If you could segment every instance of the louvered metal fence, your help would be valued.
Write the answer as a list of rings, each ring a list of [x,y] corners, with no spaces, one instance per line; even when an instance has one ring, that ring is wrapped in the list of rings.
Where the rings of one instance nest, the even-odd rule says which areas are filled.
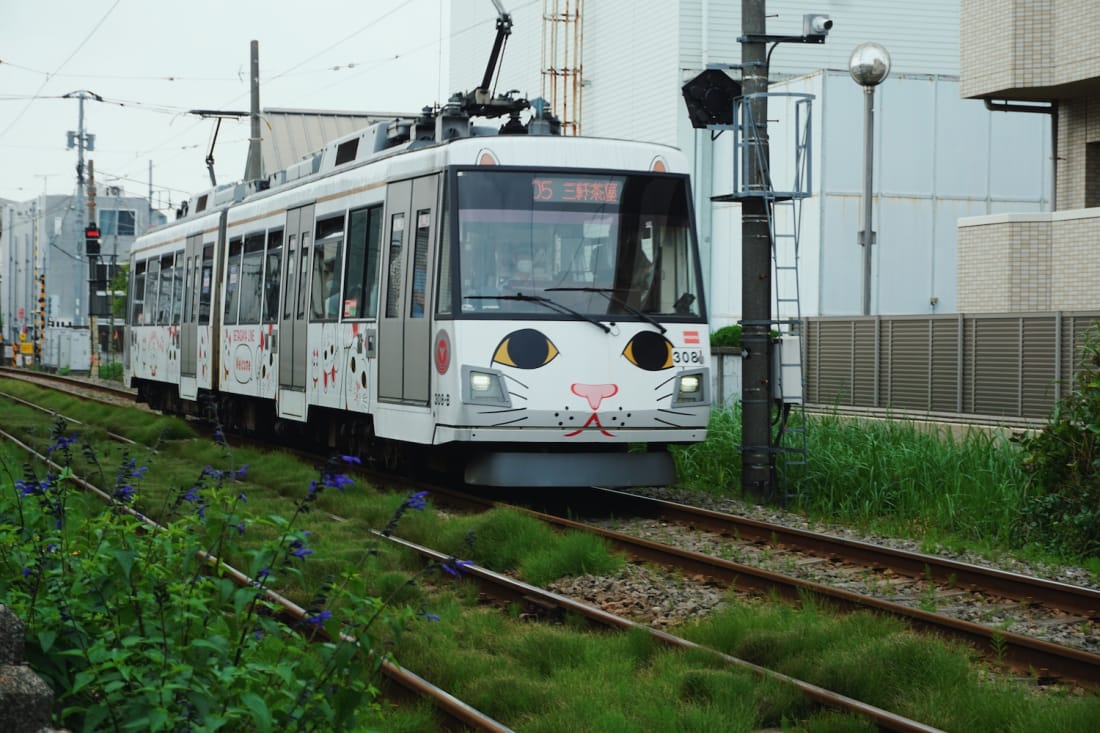
[[[820,317],[806,319],[803,341],[807,402],[816,405],[942,414],[1038,419],[1046,419],[1065,389],[1071,389],[1080,358],[1079,347],[1089,326],[1100,321],[1100,312],[1056,312],[969,315]]]

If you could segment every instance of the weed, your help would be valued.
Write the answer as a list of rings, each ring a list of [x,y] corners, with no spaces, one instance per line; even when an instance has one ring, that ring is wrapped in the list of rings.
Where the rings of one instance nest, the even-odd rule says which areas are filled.
[[[300,522],[327,489],[345,490],[351,483],[340,467],[351,458],[336,458],[323,465],[291,517],[251,515],[242,485],[248,466],[225,470],[205,467],[196,480],[170,494],[163,526],[150,524],[135,510],[150,473],[125,451],[115,472],[109,505],[74,490],[71,465],[79,439],[57,422],[48,452],[55,463],[42,478],[27,464],[18,479],[6,463],[2,464],[11,481],[0,489],[0,597],[28,626],[27,653],[31,666],[53,686],[60,702],[58,722],[74,730],[126,729],[357,730],[379,718],[376,682],[381,660],[378,629],[400,629],[416,614],[364,593],[364,581],[355,567],[347,567],[307,593],[305,620],[293,629],[277,622],[267,594],[272,588],[295,586],[304,590],[302,569],[314,552],[314,537]],[[238,587],[215,557],[239,557],[248,562],[252,583]],[[423,495],[411,495],[401,504],[402,511],[423,509]],[[465,562],[453,559],[429,570],[459,571]],[[271,540],[248,544],[253,534],[266,534]]]

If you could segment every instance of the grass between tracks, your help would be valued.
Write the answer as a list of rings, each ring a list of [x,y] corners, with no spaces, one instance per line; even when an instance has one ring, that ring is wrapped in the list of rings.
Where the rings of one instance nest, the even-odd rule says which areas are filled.
[[[795,691],[776,682],[762,682],[704,653],[668,651],[644,634],[595,632],[568,618],[558,625],[531,622],[517,607],[504,613],[480,606],[473,583],[454,583],[439,573],[424,575],[422,562],[369,538],[369,530],[387,526],[407,498],[360,485],[319,496],[305,520],[313,552],[281,591],[307,604],[331,578],[349,568],[365,582],[364,592],[411,610],[377,637],[400,662],[507,725],[521,731],[755,730],[768,725],[791,730],[872,730],[865,722],[812,707]],[[834,616],[807,599],[798,609],[732,599],[726,611],[677,632],[701,643],[948,730],[1087,731],[1100,715],[1100,698],[1062,693],[1032,695],[1022,686],[990,677],[962,651],[912,634],[897,622],[864,614]],[[248,494],[248,512],[254,516],[287,515],[317,474],[316,469],[284,455],[235,448],[228,456],[222,447],[194,437],[187,423],[123,410],[88,406],[54,394],[55,409],[95,425],[112,424],[119,433],[147,435],[158,452],[139,457],[149,467],[138,502],[154,517],[173,491],[190,485],[203,465],[234,471],[247,464],[248,472],[232,489]],[[396,532],[456,556],[539,583],[564,575],[611,571],[624,560],[584,535],[558,534],[512,511],[495,511],[472,517],[449,517],[429,504],[422,512],[406,512]],[[11,431],[34,433],[40,446],[49,443],[49,423],[25,409],[0,402],[0,422]],[[397,731],[434,731],[436,724],[428,712],[421,708],[391,712],[377,727]],[[112,467],[122,449],[103,442],[98,426],[72,429],[98,454],[100,465]],[[7,475],[0,477],[0,502],[14,495]],[[76,456],[73,470],[94,475],[84,456]],[[271,529],[259,524],[245,536],[257,542]],[[5,466],[24,460],[4,445]]]
[[[1057,542],[1057,529],[1037,528],[1034,518],[1044,498],[1025,476],[1020,446],[1009,431],[972,428],[960,434],[947,426],[920,425],[911,421],[851,419],[827,415],[809,417],[805,428],[810,453],[806,467],[790,467],[785,481],[781,471],[780,482],[790,495],[787,508],[820,522],[844,524],[883,534],[917,539],[929,553],[943,547],[995,555],[1005,553],[1042,562],[1083,566],[1100,578],[1100,557],[1067,550]],[[707,442],[675,450],[683,484],[693,489],[725,496],[739,496],[741,415],[737,408],[713,413]]]

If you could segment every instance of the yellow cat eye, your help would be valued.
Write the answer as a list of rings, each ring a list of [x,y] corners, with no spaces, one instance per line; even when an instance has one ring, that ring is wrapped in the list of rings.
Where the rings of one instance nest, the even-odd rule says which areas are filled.
[[[522,369],[534,369],[544,366],[552,361],[560,352],[552,341],[544,334],[537,330],[528,328],[515,331],[509,334],[502,339],[494,351],[492,362]]]
[[[659,371],[673,367],[673,344],[661,334],[653,331],[642,331],[635,335],[627,344],[622,353],[625,358],[639,368],[649,371]]]

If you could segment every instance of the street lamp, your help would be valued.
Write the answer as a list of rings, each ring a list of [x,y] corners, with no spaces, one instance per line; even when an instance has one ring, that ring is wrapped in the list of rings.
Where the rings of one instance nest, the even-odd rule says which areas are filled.
[[[864,315],[870,315],[871,289],[871,248],[875,238],[872,228],[872,187],[874,88],[888,77],[891,64],[890,55],[883,45],[873,42],[866,42],[856,47],[849,57],[849,72],[853,79],[864,88],[865,108],[864,133],[864,180],[863,203],[863,228],[859,234],[859,241],[863,249],[863,289],[862,310]]]

